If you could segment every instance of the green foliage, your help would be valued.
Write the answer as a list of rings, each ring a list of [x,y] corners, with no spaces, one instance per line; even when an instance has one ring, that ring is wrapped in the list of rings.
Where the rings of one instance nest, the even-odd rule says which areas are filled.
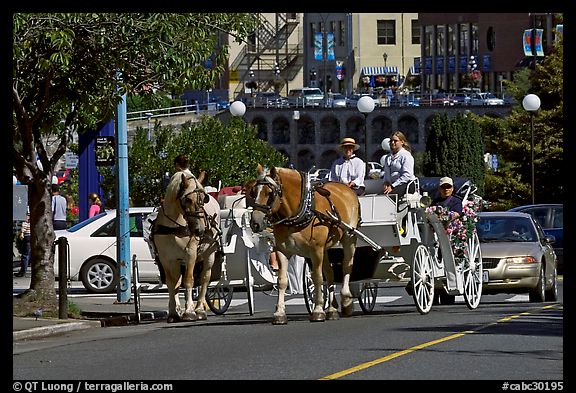
[[[451,118],[445,112],[434,117],[426,144],[426,152],[422,160],[422,171],[425,176],[438,176],[463,177],[472,181],[478,189],[478,193],[482,195],[484,188],[484,177],[485,171],[483,159],[484,148],[480,128],[472,115],[461,115]]]
[[[257,129],[239,118],[232,118],[230,122],[225,124],[215,117],[203,116],[198,124],[186,123],[178,131],[172,126],[155,125],[154,139],[148,141],[146,129],[139,128],[128,151],[128,162],[130,177],[129,189],[133,204],[137,206],[156,206],[164,192],[163,178],[165,173],[174,174],[173,159],[180,154],[188,154],[190,161],[190,170],[197,175],[202,171],[206,171],[205,185],[211,185],[215,187],[239,185],[255,177],[257,164],[283,166],[288,160],[272,146],[256,137]],[[109,169],[101,172],[104,178],[103,188],[114,190],[114,173]],[[109,202],[114,204],[115,198],[112,193]]]
[[[563,201],[564,194],[562,169],[563,153],[563,131],[564,127],[563,104],[563,42],[561,38],[555,45],[553,50],[535,70],[524,69],[515,73],[512,82],[507,83],[507,91],[512,93],[519,104],[506,119],[496,119],[487,117],[477,118],[486,142],[486,151],[497,154],[499,159],[499,167],[497,172],[488,174],[486,185],[486,197],[492,204],[493,209],[510,207],[531,202],[531,142],[532,134],[530,114],[522,108],[521,103],[525,95],[531,93],[538,95],[541,101],[541,107],[534,117],[534,137],[535,203],[550,203]]]

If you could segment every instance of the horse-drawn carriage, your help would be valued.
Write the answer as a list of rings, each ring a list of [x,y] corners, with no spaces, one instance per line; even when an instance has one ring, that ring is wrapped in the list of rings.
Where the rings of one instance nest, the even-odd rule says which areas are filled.
[[[453,302],[456,295],[463,295],[467,306],[473,310],[480,302],[482,283],[482,263],[479,241],[474,228],[473,210],[468,205],[479,202],[469,181],[457,191],[467,211],[473,212],[471,217],[464,213],[461,235],[456,248],[446,231],[444,220],[427,207],[427,193],[432,191],[429,184],[424,188],[416,179],[413,193],[395,197],[376,193],[358,197],[344,185],[337,183],[313,183],[308,174],[284,168],[274,168],[269,172],[263,169],[258,178],[247,190],[247,195],[225,196],[219,202],[218,218],[220,225],[211,242],[219,247],[213,259],[212,273],[208,280],[204,270],[196,275],[195,282],[201,281],[206,288],[198,303],[205,302],[214,313],[221,314],[228,310],[235,285],[247,288],[250,311],[253,315],[253,290],[278,288],[278,302],[273,320],[275,324],[287,324],[284,301],[287,279],[288,258],[292,255],[308,257],[302,278],[305,290],[304,299],[313,321],[338,318],[338,303],[334,294],[335,284],[341,284],[342,314],[349,315],[352,310],[352,300],[357,297],[363,312],[371,312],[375,305],[379,285],[391,282],[403,284],[414,299],[418,311],[423,314],[429,312],[435,300],[439,298],[445,303]],[[273,241],[281,264],[277,278],[266,272],[268,261],[267,243]],[[185,207],[183,200],[194,191],[183,192],[180,185],[180,194],[173,199]],[[190,218],[201,214],[199,205],[189,209]],[[189,227],[194,220],[186,219]],[[274,228],[270,233],[266,227]]]
[[[479,199],[472,184],[468,181],[457,179],[455,196],[463,200],[464,214],[454,232],[446,229],[447,221],[436,213],[436,209],[428,207],[431,199],[427,195],[435,193],[438,187],[438,177],[414,181],[415,193],[395,196],[372,193],[359,197],[362,214],[362,226],[355,232],[358,238],[351,278],[351,290],[365,314],[372,312],[376,303],[379,286],[386,283],[403,284],[412,296],[419,313],[427,314],[434,303],[453,304],[456,295],[463,295],[466,305],[471,309],[476,308],[480,302],[482,286],[482,263],[479,240],[474,227],[475,211],[478,207]],[[305,301],[309,311],[313,308],[312,290],[313,285],[307,264],[304,270]],[[328,251],[329,258],[336,272],[339,272],[340,250],[336,247]],[[378,190],[382,188],[381,180],[367,180],[369,190]]]

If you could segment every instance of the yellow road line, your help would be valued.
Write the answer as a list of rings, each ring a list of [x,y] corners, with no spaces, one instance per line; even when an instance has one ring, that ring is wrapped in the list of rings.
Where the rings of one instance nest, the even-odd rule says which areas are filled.
[[[467,330],[460,333],[456,333],[445,337],[414,346],[404,350],[367,362],[363,363],[351,368],[320,378],[320,380],[332,380],[340,378],[371,367],[391,360],[428,347],[462,337],[468,334],[474,333],[487,327],[500,323],[508,322],[519,317],[533,314],[529,312],[522,312],[522,313],[499,319],[495,322],[483,325],[473,330]],[[549,309],[557,307],[558,304],[544,306],[542,309]]]

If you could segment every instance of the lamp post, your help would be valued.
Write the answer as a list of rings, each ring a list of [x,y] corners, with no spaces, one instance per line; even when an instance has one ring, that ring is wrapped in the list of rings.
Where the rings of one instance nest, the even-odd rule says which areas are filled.
[[[362,96],[358,101],[357,106],[358,110],[364,115],[365,124],[364,122],[364,153],[366,162],[366,166],[368,163],[368,150],[367,127],[367,120],[368,114],[374,110],[375,105],[374,101],[371,96]]]
[[[230,106],[229,110],[230,110],[231,115],[235,117],[241,117],[245,114],[246,110],[246,105],[241,101],[234,101]]]
[[[387,63],[388,53],[387,55],[386,51],[384,54],[383,52],[383,58],[385,67],[386,69]]]
[[[147,118],[147,127],[148,129],[147,138],[149,142],[151,139],[151,135],[150,122],[151,118],[153,115],[154,114],[150,112],[146,112],[145,115]]]
[[[279,94],[278,82],[278,78],[280,74],[280,68],[278,63],[276,62],[273,69],[273,72],[275,76],[275,83],[274,81],[275,92]]]
[[[475,56],[471,55],[468,63],[470,75],[470,87],[473,88],[475,83],[474,80],[474,74],[476,70],[477,66],[476,59],[475,61]]]
[[[535,204],[535,182],[534,159],[534,118],[535,114],[538,110],[540,108],[541,102],[540,98],[534,94],[529,94],[524,97],[522,102],[522,106],[526,111],[530,112],[531,120],[531,192],[532,204]]]

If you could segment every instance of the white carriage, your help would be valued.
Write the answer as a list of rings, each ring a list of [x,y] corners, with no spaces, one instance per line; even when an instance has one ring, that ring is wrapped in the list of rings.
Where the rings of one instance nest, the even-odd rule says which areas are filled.
[[[379,285],[387,283],[402,283],[413,297],[419,313],[425,314],[429,312],[434,302],[453,303],[456,295],[463,295],[466,305],[472,310],[479,305],[482,289],[482,260],[478,236],[473,229],[462,243],[462,254],[455,258],[450,238],[438,216],[425,210],[430,200],[421,189],[418,179],[414,183],[416,192],[412,194],[408,193],[399,197],[380,194],[367,194],[360,197],[362,223],[359,229],[347,228],[356,233],[358,239],[351,278],[351,288],[354,296],[357,296],[362,310],[366,313],[372,312],[375,306]],[[313,309],[313,284],[306,264],[303,275],[306,305],[309,311]],[[463,205],[477,202],[478,198],[470,182],[466,182],[458,191],[457,196],[463,199]],[[336,279],[343,277],[338,262],[342,259],[341,251],[336,247],[328,251]],[[382,183],[375,179],[371,185],[373,190],[382,189]]]

